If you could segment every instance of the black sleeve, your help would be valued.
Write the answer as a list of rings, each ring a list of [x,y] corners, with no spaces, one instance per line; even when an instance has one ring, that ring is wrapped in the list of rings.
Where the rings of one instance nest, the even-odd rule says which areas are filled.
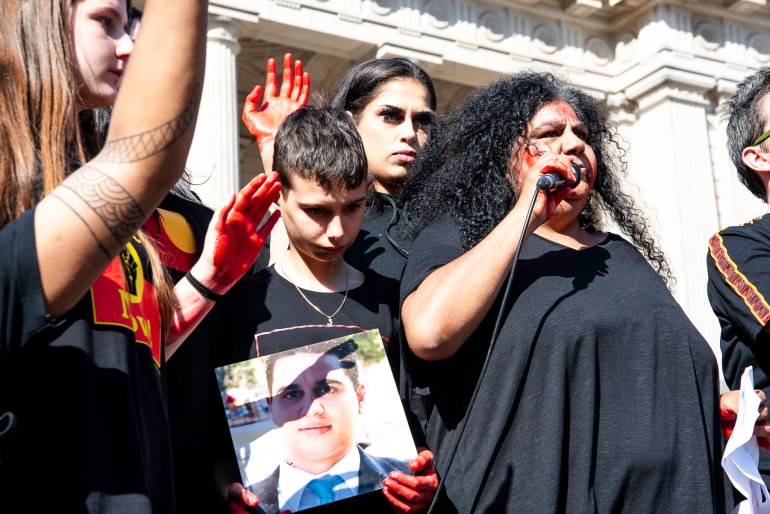
[[[443,218],[433,222],[420,233],[416,239],[402,277],[400,293],[400,305],[402,306],[405,299],[435,270],[461,256],[464,252],[461,242],[458,227],[452,222]]]
[[[770,340],[765,328],[770,318],[770,306],[764,296],[770,297],[770,274],[767,269],[770,262],[770,245],[765,244],[757,237],[752,236],[752,226],[743,226],[721,232],[713,236],[709,242],[709,253],[707,259],[708,281],[707,290],[709,301],[721,327],[720,343],[725,380],[731,389],[740,388],[740,378],[746,366],[754,366],[755,385],[770,392]]]
[[[435,270],[461,256],[464,252],[460,239],[459,231],[454,223],[442,218],[433,222],[420,233],[415,242],[402,277],[400,296],[400,305]],[[427,446],[427,426],[433,407],[431,391],[432,376],[446,372],[445,362],[424,362],[410,351],[402,325],[401,331],[402,369],[401,393],[411,432],[418,449]]]
[[[34,226],[34,209],[25,213],[18,219],[9,223],[0,230],[0,303],[2,310],[0,321],[0,364],[6,361],[11,354],[15,351],[36,332],[48,324],[43,297],[36,252]]]
[[[266,277],[264,272],[256,275],[246,275],[235,284],[209,315],[215,315],[219,321],[220,349],[217,361],[218,366],[244,361],[252,358],[251,349],[254,345],[254,338],[260,324],[267,315],[265,303]]]

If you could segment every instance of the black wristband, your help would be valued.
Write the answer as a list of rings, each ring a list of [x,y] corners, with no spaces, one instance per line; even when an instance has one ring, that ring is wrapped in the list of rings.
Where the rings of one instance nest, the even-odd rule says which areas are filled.
[[[207,299],[215,302],[222,298],[222,295],[216,293],[197,280],[192,274],[188,271],[185,276],[190,284],[204,297]]]

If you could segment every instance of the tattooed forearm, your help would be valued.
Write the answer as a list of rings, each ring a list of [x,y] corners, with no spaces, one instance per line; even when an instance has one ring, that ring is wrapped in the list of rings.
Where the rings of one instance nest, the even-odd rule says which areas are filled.
[[[76,209],[54,191],[50,196],[58,200],[63,203],[66,207],[72,211],[75,216],[79,218],[90,232],[101,251],[105,254],[107,258],[112,259],[112,256],[109,251],[104,245],[93,229],[87,221],[80,215]]]
[[[134,198],[115,180],[92,166],[86,165],[66,179],[61,185],[72,193],[98,216],[120,247],[139,229],[145,220],[146,215]],[[84,217],[79,216],[91,231],[100,247],[105,250],[105,244],[97,238],[95,230]],[[79,208],[59,194],[58,199],[68,205],[76,213]]]
[[[176,118],[154,129],[136,135],[109,141],[96,158],[69,176],[50,196],[63,203],[85,226],[91,234],[96,244],[108,258],[112,258],[119,250],[141,227],[147,216],[138,201],[114,178],[95,167],[98,162],[126,164],[146,159],[167,149],[184,134],[192,125],[197,107],[200,86],[196,85],[186,106]],[[137,166],[129,166],[126,172]]]
[[[200,86],[196,85],[187,105],[180,115],[161,126],[135,135],[108,141],[100,152],[92,162],[103,162],[124,163],[140,161],[156,154],[169,147],[184,134],[191,124],[198,104],[197,99]]]

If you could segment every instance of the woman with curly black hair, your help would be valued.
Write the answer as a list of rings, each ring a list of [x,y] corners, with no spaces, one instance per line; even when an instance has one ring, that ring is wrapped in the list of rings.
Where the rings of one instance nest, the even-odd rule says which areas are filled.
[[[671,272],[631,197],[622,191],[623,154],[600,102],[546,73],[526,72],[504,79],[475,94],[440,122],[405,191],[408,215],[419,232],[402,279],[402,320],[408,343],[417,358],[409,373],[430,408],[425,430],[440,474],[445,476],[446,501],[439,512],[606,512],[610,511],[723,512],[726,506],[721,472],[717,365],[712,351],[667,290]],[[468,409],[501,305],[502,291],[525,226],[526,234],[509,300],[502,313],[500,330],[474,404]],[[572,182],[579,167],[583,180],[573,188],[542,190],[536,185],[544,173],[555,173]],[[464,418],[468,421],[449,471],[447,463]],[[611,219],[633,243],[601,229]],[[534,200],[533,214],[527,219],[527,209]]]
[[[602,227],[602,216],[611,218],[634,243],[665,281],[673,285],[674,280],[665,257],[650,235],[645,218],[630,196],[622,190],[621,183],[625,170],[622,148],[610,128],[604,108],[580,90],[564,87],[549,76],[534,73],[517,76],[515,81],[503,81],[493,85],[462,105],[443,120],[441,137],[428,148],[413,179],[406,185],[402,196],[410,200],[409,217],[418,232],[440,213],[449,212],[457,216],[464,238],[464,245],[467,250],[484,238],[517,201],[519,192],[511,186],[508,171],[510,157],[518,141],[512,136],[525,133],[528,124],[540,106],[553,101],[557,93],[569,104],[574,106],[575,113],[588,130],[587,144],[593,148],[597,161],[597,175],[588,199],[578,218],[580,228],[594,232]],[[517,94],[517,89],[529,92],[512,103],[510,95]],[[544,78],[549,88],[541,88]]]

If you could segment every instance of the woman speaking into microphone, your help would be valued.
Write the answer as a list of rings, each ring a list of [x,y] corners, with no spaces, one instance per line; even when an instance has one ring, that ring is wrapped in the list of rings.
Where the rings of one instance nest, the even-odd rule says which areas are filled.
[[[405,191],[409,220],[420,230],[401,281],[402,320],[409,346],[417,358],[408,371],[429,406],[426,437],[445,485],[437,512],[724,512],[725,505],[720,456],[717,362],[713,353],[666,288],[672,274],[643,217],[621,186],[625,169],[623,154],[600,102],[548,74],[529,72],[511,76],[476,93],[440,122]],[[537,184],[544,175],[552,173],[573,185],[548,190]],[[507,302],[501,302],[519,245],[521,250]],[[602,230],[611,221],[626,237]],[[484,367],[493,332],[500,332]],[[472,393],[486,366],[476,395]],[[575,185],[578,167],[583,179]]]

